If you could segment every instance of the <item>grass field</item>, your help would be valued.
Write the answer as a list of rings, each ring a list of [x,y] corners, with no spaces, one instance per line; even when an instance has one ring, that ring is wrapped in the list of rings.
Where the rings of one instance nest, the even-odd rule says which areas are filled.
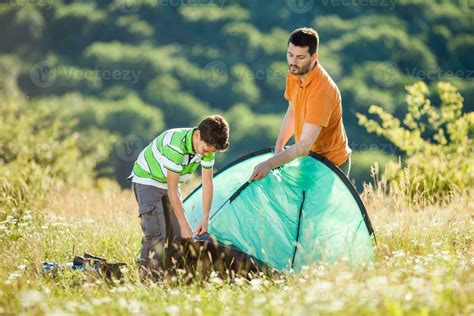
[[[366,269],[354,270],[342,264],[332,265],[321,264],[305,268],[301,273],[282,276],[275,279],[257,277],[250,280],[237,278],[234,282],[214,276],[208,280],[185,284],[179,277],[166,284],[146,286],[139,283],[135,261],[140,247],[141,236],[134,197],[129,190],[121,191],[113,187],[85,190],[66,188],[53,194],[43,209],[26,212],[19,221],[9,218],[1,223],[0,314],[51,315],[84,314],[113,315],[143,314],[204,315],[220,314],[231,315],[304,315],[317,314],[462,315],[474,315],[474,249],[472,240],[474,233],[474,204],[471,193],[460,193],[442,205],[406,205],[399,199],[377,190],[367,189],[362,196],[372,220],[378,239],[375,263]],[[66,271],[55,276],[39,274],[43,261],[68,262],[85,251],[118,262],[126,262],[128,266],[123,283],[111,284],[91,277],[82,271]]]

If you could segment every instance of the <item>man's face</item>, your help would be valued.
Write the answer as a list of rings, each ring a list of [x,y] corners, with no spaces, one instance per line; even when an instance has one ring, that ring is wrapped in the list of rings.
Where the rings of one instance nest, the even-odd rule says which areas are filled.
[[[200,136],[200,132],[197,130],[193,136],[193,146],[195,153],[200,155],[205,156],[211,153],[215,153],[217,151],[215,147],[207,144],[206,142],[202,140]]]
[[[288,46],[287,57],[288,62],[289,70],[293,75],[299,76],[307,74],[312,68],[312,62],[316,60],[315,56],[312,57],[309,52],[309,47],[304,47],[296,46],[290,42]]]

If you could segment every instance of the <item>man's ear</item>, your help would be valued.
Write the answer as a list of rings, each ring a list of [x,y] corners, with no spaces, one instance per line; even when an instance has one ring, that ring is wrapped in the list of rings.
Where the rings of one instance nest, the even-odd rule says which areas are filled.
[[[316,51],[311,57],[311,62],[313,63],[317,62],[318,58],[318,52]]]

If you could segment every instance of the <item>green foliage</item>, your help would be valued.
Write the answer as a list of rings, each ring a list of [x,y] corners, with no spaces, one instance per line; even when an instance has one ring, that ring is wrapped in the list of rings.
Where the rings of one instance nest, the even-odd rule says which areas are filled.
[[[286,49],[289,32],[299,26],[314,26],[320,35],[319,60],[340,88],[344,113],[344,122],[351,144],[383,144],[383,138],[365,131],[353,116],[356,111],[366,113],[369,104],[378,104],[397,117],[404,113],[403,86],[422,79],[429,85],[442,80],[455,84],[466,100],[465,112],[474,110],[474,90],[472,71],[472,39],[474,26],[467,1],[431,1],[401,0],[394,3],[362,4],[331,6],[313,4],[308,13],[297,12],[301,1],[207,1],[175,2],[114,0],[102,1],[35,1],[17,1],[12,6],[0,6],[0,74],[2,81],[0,96],[9,99],[23,94],[33,99],[47,99],[73,93],[82,95],[88,105],[74,117],[79,122],[74,130],[110,140],[113,133],[118,143],[127,134],[134,134],[146,141],[166,128],[191,126],[204,116],[217,112],[233,114],[233,106],[245,104],[248,123],[257,135],[238,130],[243,124],[231,126],[234,135],[245,134],[252,138],[252,143],[231,140],[233,145],[225,156],[226,161],[259,145],[273,145],[278,132],[277,121],[282,118],[287,105],[283,97],[287,72]],[[32,78],[36,66],[46,60],[54,66],[57,76],[49,87],[39,87]],[[128,172],[129,166],[122,164],[99,164],[99,174],[118,174]],[[143,107],[127,108],[126,102],[147,104]],[[160,123],[150,124],[146,117],[152,118]],[[147,111],[151,106],[161,113]],[[115,101],[121,104],[114,111]],[[110,75],[115,72],[120,75],[116,78]]]
[[[226,7],[222,7],[215,5],[210,4],[208,5],[199,6],[193,5],[186,5],[182,6],[179,10],[181,14],[187,21],[194,22],[198,21],[213,22],[223,20],[245,20],[249,18],[249,13],[241,7],[236,5],[231,5]]]
[[[394,62],[401,67],[411,69],[422,69],[426,71],[431,71],[436,69],[437,63],[435,58],[430,51],[421,40],[414,39],[410,39],[406,33],[401,30],[393,28],[387,25],[376,29],[372,27],[362,27],[356,34],[348,33],[342,37],[340,41],[337,45],[341,45],[341,52],[349,57],[344,60],[345,65],[367,61],[390,61]],[[361,55],[351,54],[351,52],[363,50],[367,53]]]
[[[147,22],[140,19],[137,15],[131,15],[129,16],[123,16],[118,18],[116,22],[117,28],[120,33],[121,31],[121,37],[128,42],[140,42],[154,35],[154,30],[152,26]]]
[[[33,6],[10,6],[1,6],[7,9],[0,11],[0,28],[2,31],[0,51],[4,51],[9,53],[14,52],[24,55],[34,56],[38,52],[31,51],[31,47],[37,49],[41,46],[41,39],[43,38],[46,25],[45,20],[41,13]]]
[[[260,97],[260,90],[257,88],[253,72],[244,64],[237,64],[232,67],[231,72],[232,76],[234,80],[232,80],[233,84],[231,89],[232,93],[231,98],[234,99],[240,98],[244,103],[258,104],[257,103]]]
[[[462,67],[467,70],[471,70],[474,69],[474,64],[472,56],[474,55],[474,36],[469,34],[463,34],[456,37],[450,44],[450,48],[453,54],[461,66]]]
[[[350,179],[358,179],[357,184],[370,183],[378,179],[378,175],[384,171],[386,165],[390,162],[396,161],[395,156],[389,154],[379,149],[376,148],[368,150],[354,152],[351,156],[351,164]],[[371,172],[367,172],[369,169]]]
[[[72,120],[78,120],[73,130],[80,133],[85,137],[78,143],[80,150],[88,156],[96,151],[101,152],[102,148],[112,148],[116,150],[108,152],[107,160],[98,165],[98,175],[111,177],[116,179],[123,184],[133,162],[126,157],[121,156],[121,152],[116,148],[131,138],[137,140],[137,146],[146,146],[147,142],[154,138],[158,132],[164,129],[164,119],[162,111],[145,103],[134,94],[130,94],[116,100],[103,100],[84,97],[78,94],[68,94],[62,97],[50,97],[37,100],[32,103],[52,109],[56,116],[67,121]]]
[[[282,118],[278,115],[269,114],[253,115],[252,112],[246,104],[235,104],[230,110],[224,114],[231,127],[231,146],[235,146],[238,150],[234,150],[234,156],[228,160],[233,160],[242,155],[262,148],[274,146],[276,139],[275,135],[278,135],[281,121]]]
[[[407,112],[402,121],[375,105],[370,107],[369,113],[377,115],[381,122],[369,119],[364,115],[358,113],[359,123],[369,131],[385,137],[407,155],[404,166],[394,163],[388,164],[385,175],[391,183],[391,189],[413,198],[438,199],[458,189],[464,190],[470,188],[474,183],[474,171],[473,167],[474,155],[473,146],[474,112],[462,114],[463,99],[455,87],[448,83],[442,82],[438,83],[438,93],[441,103],[439,107],[435,107],[427,97],[429,93],[428,87],[422,81],[406,87],[408,94],[406,99],[408,106]]]
[[[385,26],[389,26],[401,30],[406,31],[406,23],[395,16],[382,16],[380,15],[364,16],[352,19],[344,19],[337,15],[328,15],[326,16],[319,16],[315,18],[312,23],[320,36],[326,40],[328,40],[339,37],[343,34],[351,32],[355,27],[359,28],[364,27],[375,27],[379,26],[382,18]]]
[[[51,109],[45,106],[37,106],[28,108],[26,104],[20,105],[16,102],[1,101],[0,106],[0,162],[3,166],[0,170],[0,218],[4,219],[7,215],[19,215],[25,210],[41,203],[47,192],[53,187],[63,184],[88,185],[95,179],[94,168],[96,164],[108,156],[108,148],[96,148],[85,155],[77,148],[81,135],[72,132],[73,122],[69,120],[59,120]]]
[[[179,127],[190,126],[196,123],[210,112],[210,106],[196,98],[195,96],[187,92],[182,92],[180,82],[173,77],[164,75],[156,78],[149,82],[145,90],[146,99],[152,104],[154,104],[161,109],[167,122],[174,122],[167,126]],[[158,133],[159,129],[154,132]]]
[[[2,79],[2,83],[0,86],[0,99],[6,100],[11,99],[17,99],[22,95],[21,90],[18,84],[17,79],[20,73],[21,69],[21,61],[13,55],[0,55],[0,76]]]
[[[55,11],[55,15],[50,26],[49,31],[52,33],[53,43],[58,51],[64,54],[73,55],[79,54],[83,49],[97,38],[107,24],[105,12],[97,8],[93,2],[75,3],[65,6],[61,6]]]

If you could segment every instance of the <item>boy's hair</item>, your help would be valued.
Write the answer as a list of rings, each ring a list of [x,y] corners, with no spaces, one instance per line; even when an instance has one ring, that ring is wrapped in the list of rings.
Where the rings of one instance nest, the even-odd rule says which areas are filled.
[[[205,143],[216,148],[217,150],[221,151],[227,149],[229,145],[229,126],[226,120],[222,116],[218,115],[212,115],[204,118],[199,124],[197,128],[200,132],[201,138]]]
[[[291,43],[296,46],[303,47],[309,47],[309,52],[311,56],[318,50],[319,42],[319,36],[317,32],[313,29],[304,27],[305,28],[299,28],[295,30],[291,33],[288,42],[288,46],[290,42]]]

